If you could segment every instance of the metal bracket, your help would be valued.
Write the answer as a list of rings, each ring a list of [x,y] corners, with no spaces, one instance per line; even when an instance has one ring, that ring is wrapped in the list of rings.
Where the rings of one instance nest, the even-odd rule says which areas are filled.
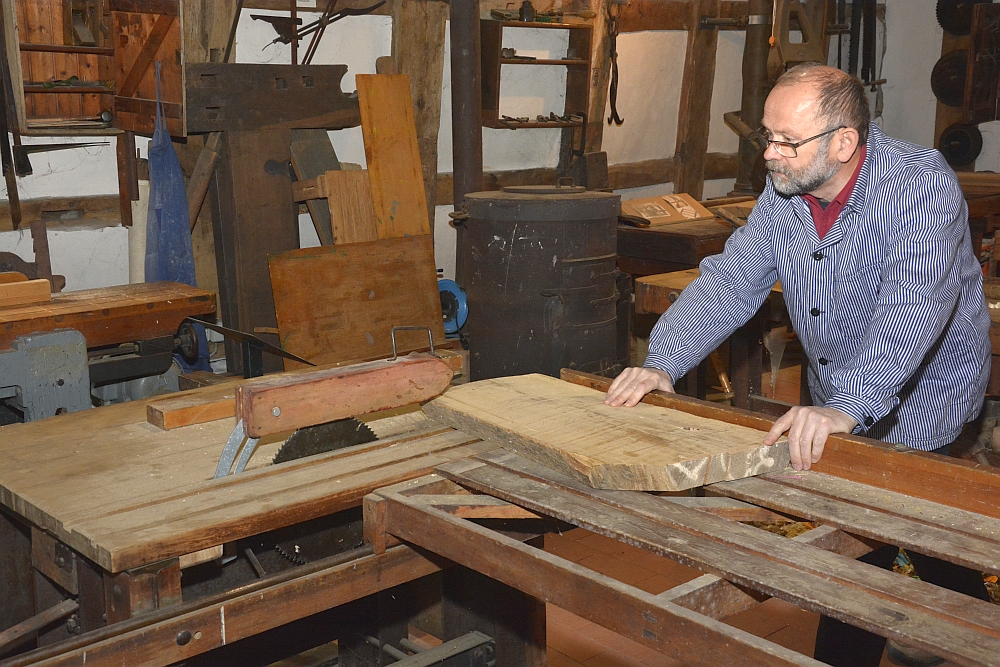
[[[235,474],[241,473],[245,468],[261,438],[247,437],[242,419],[240,419],[226,443],[220,458],[214,478],[220,478],[229,475],[234,461],[236,461],[235,469],[231,470]]]
[[[391,361],[395,361],[398,357],[396,339],[395,335],[397,331],[402,331],[407,330],[418,331],[425,330],[428,335],[430,351],[430,354],[435,354],[433,335],[431,328],[427,326],[394,326],[391,330],[392,353]]]

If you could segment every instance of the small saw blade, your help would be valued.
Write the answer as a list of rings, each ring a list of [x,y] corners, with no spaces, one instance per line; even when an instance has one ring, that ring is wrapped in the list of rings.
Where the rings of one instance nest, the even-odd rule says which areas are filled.
[[[281,447],[272,461],[276,464],[351,446],[376,441],[377,437],[367,425],[355,418],[347,418],[300,429],[294,432]]]

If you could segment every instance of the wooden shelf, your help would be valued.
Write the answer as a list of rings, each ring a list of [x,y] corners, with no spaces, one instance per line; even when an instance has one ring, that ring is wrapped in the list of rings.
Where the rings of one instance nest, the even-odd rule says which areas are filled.
[[[60,93],[67,94],[71,93],[96,94],[114,94],[114,89],[103,85],[97,86],[60,86],[46,87],[40,84],[30,84],[26,83],[23,88],[25,94],[56,94]]]
[[[564,111],[558,115],[565,117],[586,112],[588,107],[593,28],[592,24],[544,23],[482,19],[480,23],[481,37],[482,104],[483,126],[496,129],[569,128],[581,127],[583,123],[566,121],[546,122],[533,121],[518,123],[502,120],[500,109],[501,70],[503,66],[524,65],[566,67],[566,94]],[[503,28],[527,28],[531,27],[568,30],[567,56],[586,56],[555,59],[532,59],[503,57]]]
[[[539,122],[535,121],[523,122],[519,122],[489,119],[488,123],[484,118],[484,126],[496,129],[522,129],[545,128],[557,128],[582,127],[582,123],[578,122],[565,122],[561,121],[555,122]]]
[[[499,62],[502,65],[561,65],[566,66],[589,67],[590,63],[589,60],[583,59],[524,59],[516,58],[501,58]]]
[[[19,51],[24,52],[61,53],[86,55],[109,56],[114,56],[114,49],[110,47],[99,47],[68,45],[27,43],[23,42],[19,44]]]
[[[501,21],[491,20],[491,22],[499,24],[502,27],[527,28],[556,29],[592,29],[592,23],[563,23],[541,22],[509,21]]]

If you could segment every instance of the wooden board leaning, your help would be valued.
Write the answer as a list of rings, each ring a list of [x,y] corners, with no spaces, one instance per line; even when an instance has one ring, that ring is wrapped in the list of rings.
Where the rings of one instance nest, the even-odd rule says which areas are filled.
[[[432,418],[576,478],[598,489],[677,491],[719,481],[736,479],[786,468],[789,458],[786,440],[771,447],[763,447],[761,431],[672,410],[642,404],[630,410],[603,405],[604,393],[541,375],[530,375],[487,380],[452,388],[441,397],[427,404],[423,410]]]

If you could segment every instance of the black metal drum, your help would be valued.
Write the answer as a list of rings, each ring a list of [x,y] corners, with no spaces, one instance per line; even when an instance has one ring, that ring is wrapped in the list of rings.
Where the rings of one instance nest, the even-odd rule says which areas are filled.
[[[567,367],[590,372],[604,372],[614,367],[616,352],[616,230],[620,204],[619,195],[586,191],[581,188],[556,187],[552,188],[510,188],[502,192],[471,193],[466,196],[469,216],[465,222],[464,247],[466,266],[469,315],[466,327],[469,336],[471,380],[540,372],[557,377],[561,368]]]

